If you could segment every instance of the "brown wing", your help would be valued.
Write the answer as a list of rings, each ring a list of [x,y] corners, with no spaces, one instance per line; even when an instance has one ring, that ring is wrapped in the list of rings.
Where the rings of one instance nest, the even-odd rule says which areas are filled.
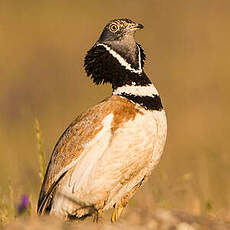
[[[114,129],[118,128],[123,122],[135,118],[137,111],[134,105],[126,99],[123,99],[117,96],[112,96],[112,97],[89,109],[87,111],[76,118],[65,131],[59,139],[54,149],[50,160],[47,169],[44,180],[42,185],[38,202],[38,206],[37,210],[38,214],[42,214],[45,210],[45,212],[50,212],[50,201],[52,197],[56,187],[59,182],[65,175],[68,170],[72,167],[71,163],[79,157],[84,148],[84,144],[90,141],[102,128],[101,122],[108,114],[113,113],[114,115],[113,125],[112,125]]]

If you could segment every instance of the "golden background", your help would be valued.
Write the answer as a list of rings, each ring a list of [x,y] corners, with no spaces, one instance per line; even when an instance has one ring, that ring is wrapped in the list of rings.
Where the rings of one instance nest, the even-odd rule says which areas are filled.
[[[83,68],[84,56],[98,38],[105,24],[111,19],[126,17],[143,24],[145,28],[136,34],[136,39],[143,47],[147,56],[145,71],[159,90],[168,118],[168,135],[166,147],[161,162],[152,175],[151,179],[137,194],[130,204],[130,208],[151,209],[158,207],[183,210],[196,214],[230,217],[230,155],[229,151],[230,127],[229,119],[230,111],[230,0],[189,0],[101,1],[68,0],[64,1],[37,1],[23,0],[19,1],[1,0],[0,5],[0,194],[1,198],[9,196],[9,186],[13,188],[15,203],[23,193],[31,196],[34,211],[40,187],[39,170],[39,157],[34,128],[34,120],[38,118],[42,131],[43,145],[47,161],[58,138],[73,119],[80,113],[111,94],[110,85],[96,86],[87,78]]]

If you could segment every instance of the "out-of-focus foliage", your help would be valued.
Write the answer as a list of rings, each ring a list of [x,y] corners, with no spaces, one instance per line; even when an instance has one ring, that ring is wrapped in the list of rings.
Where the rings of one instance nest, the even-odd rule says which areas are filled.
[[[81,112],[111,94],[110,86],[96,86],[86,77],[83,67],[84,55],[97,39],[103,27],[112,18],[127,17],[145,25],[145,29],[136,34],[136,39],[144,48],[147,56],[145,71],[159,90],[168,116],[168,138],[163,158],[144,189],[140,190],[130,204],[130,208],[149,208],[158,207],[175,208],[197,214],[230,217],[230,156],[229,152],[230,108],[229,104],[230,94],[230,0],[200,0],[186,1],[182,0],[104,1],[90,1],[76,0],[57,1],[51,0],[31,1],[27,0],[17,1],[4,1],[0,2],[0,173],[0,196],[7,199],[9,195],[9,179],[11,179],[16,201],[20,199],[20,194],[30,194],[32,208],[34,212],[40,187],[39,168],[39,154],[37,148],[37,142],[34,132],[34,118],[39,120],[44,142],[43,147],[46,157],[46,163],[58,138],[71,121]]]

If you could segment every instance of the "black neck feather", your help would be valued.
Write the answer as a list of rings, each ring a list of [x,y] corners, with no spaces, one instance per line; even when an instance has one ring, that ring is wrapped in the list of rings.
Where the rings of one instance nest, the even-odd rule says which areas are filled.
[[[124,58],[125,54],[121,51],[113,50],[113,51],[120,55],[134,70],[140,70],[139,63],[139,51],[141,58],[141,71],[132,71],[121,64],[115,56],[108,51],[103,45],[96,44],[89,50],[86,56],[84,65],[87,75],[91,77],[96,84],[111,83],[113,90],[126,85],[135,86],[141,86],[145,87],[151,84],[151,82],[143,70],[145,55],[143,50],[140,45],[137,44],[136,57],[136,61],[135,63],[130,59],[128,57]],[[161,111],[163,108],[160,97],[161,96],[153,94],[152,96],[141,96],[123,92],[117,95],[124,97],[148,110],[154,110]]]
[[[135,103],[140,105],[146,109],[148,110],[152,110],[161,111],[163,108],[161,101],[161,99],[159,95],[147,96],[140,96],[129,94],[123,93],[119,95],[122,96],[130,100]]]
[[[127,69],[119,63],[119,61],[111,54],[107,51],[105,47],[98,45],[94,45],[88,52],[86,56],[84,65],[87,75],[87,76],[91,76],[92,80],[97,84],[106,83],[111,83],[113,90],[124,85],[131,85],[134,83],[137,85],[145,86],[146,85],[151,84],[151,82],[143,70],[141,73],[135,73]],[[144,66],[145,55],[140,45],[138,45],[140,49],[141,59],[141,68]]]

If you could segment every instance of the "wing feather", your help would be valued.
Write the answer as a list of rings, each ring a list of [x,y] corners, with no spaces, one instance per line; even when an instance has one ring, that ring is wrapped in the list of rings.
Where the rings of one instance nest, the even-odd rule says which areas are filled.
[[[103,119],[103,115],[99,113],[95,115],[95,110],[98,110],[100,108],[100,104],[88,110],[76,118],[65,131],[61,136],[58,141],[54,149],[49,162],[43,183],[41,189],[38,202],[38,206],[37,210],[38,214],[42,214],[43,210],[46,206],[45,203],[48,198],[57,184],[59,184],[55,182],[60,181],[60,177],[69,170],[73,166],[80,155],[84,148],[84,145],[100,131],[103,125],[100,123],[100,119]]]
[[[100,158],[106,150],[108,148],[112,135],[111,129],[112,129],[111,125],[113,118],[113,114],[111,113],[104,118],[102,122],[103,127],[100,132],[98,132],[96,136],[85,146],[84,150],[81,155],[77,161],[77,163],[75,166],[76,170],[74,170],[71,176],[70,183],[70,187],[72,187],[72,193],[74,193],[80,188],[82,184],[90,174],[92,170],[97,163]]]
[[[75,178],[69,181],[73,187],[73,191],[76,191],[92,169],[95,163],[100,157],[106,149],[112,134],[122,123],[135,117],[138,112],[134,104],[125,99],[118,96],[113,96],[103,101],[97,105],[87,110],[87,111],[76,118],[65,131],[59,139],[54,149],[50,159],[40,193],[37,210],[38,214],[43,214],[41,213],[51,211],[46,207],[48,207],[50,196],[54,196],[53,191],[54,193],[56,187],[65,176],[66,172],[75,167],[79,167],[71,178]],[[96,142],[90,142],[93,138]],[[94,150],[90,152],[90,148]],[[113,114],[114,116],[110,115],[108,114]],[[111,125],[112,127],[112,133],[111,130]]]

